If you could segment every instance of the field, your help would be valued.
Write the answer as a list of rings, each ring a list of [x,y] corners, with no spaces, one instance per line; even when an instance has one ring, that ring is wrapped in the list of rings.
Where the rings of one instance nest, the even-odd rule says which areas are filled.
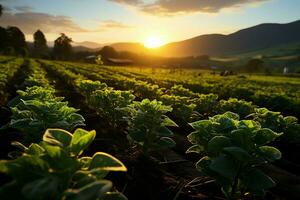
[[[300,77],[251,75],[243,74],[224,76],[209,71],[131,67],[118,67],[66,62],[5,57],[0,57],[0,126],[1,159],[0,164],[0,199],[89,199],[124,199],[163,200],[216,199],[297,199],[300,195],[300,126],[298,120],[300,116]]]

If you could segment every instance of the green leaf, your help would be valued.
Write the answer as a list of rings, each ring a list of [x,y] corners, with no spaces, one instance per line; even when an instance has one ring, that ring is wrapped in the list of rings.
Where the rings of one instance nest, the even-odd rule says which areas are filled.
[[[65,147],[69,146],[70,143],[72,139],[72,134],[67,131],[60,129],[47,129],[44,135],[43,136],[43,141],[44,141],[49,144],[54,145],[60,146],[61,147]]]
[[[225,147],[223,151],[228,154],[235,158],[236,159],[240,161],[246,162],[250,160],[251,158],[251,157],[248,152],[243,149],[239,147]]]
[[[59,195],[58,193],[59,191],[59,185],[58,179],[50,176],[51,177],[47,177],[35,180],[25,185],[22,190],[22,193],[26,199],[38,200],[49,199],[57,199]]]
[[[227,117],[234,120],[239,120],[239,118],[240,118],[238,114],[231,112],[227,111],[229,112],[224,113],[223,116]]]
[[[270,188],[274,187],[276,185],[274,181],[268,176],[261,171],[257,169],[253,169],[247,173],[241,178],[246,187],[250,189],[252,191],[259,191]]]
[[[146,135],[144,134],[145,133],[139,130],[134,130],[130,132],[129,135],[130,138],[137,142],[144,142],[146,138]]]
[[[158,131],[158,135],[161,136],[169,137],[174,135],[172,131],[171,131],[166,127],[160,127]]]
[[[202,171],[208,175],[209,175],[210,169],[209,170],[209,166],[211,163],[211,159],[207,156],[203,157],[196,163],[196,168],[197,170]]]
[[[247,151],[249,151],[255,147],[255,145],[253,141],[252,142],[252,138],[254,134],[250,131],[246,129],[239,129],[232,131],[230,136],[231,136],[232,141],[235,146],[238,146],[246,150]]]
[[[80,155],[83,151],[85,149],[89,146],[94,139],[96,135],[96,133],[93,129],[93,131],[88,131],[81,129],[76,129],[76,130],[73,135],[70,146],[71,148],[72,153],[76,155]]]
[[[277,133],[271,130],[272,129],[265,128],[263,128],[261,129],[256,132],[255,141],[258,145],[264,145],[274,140],[278,137],[282,135],[284,133]]]
[[[39,145],[34,143],[30,145],[26,151],[26,153],[33,155],[39,155],[43,153],[45,150]]]
[[[194,145],[190,147],[186,152],[187,153],[199,153],[203,151],[204,151],[204,147],[199,145]]]
[[[65,193],[66,199],[67,200],[94,200],[99,199],[107,192],[111,190],[112,186],[112,182],[107,180],[103,180],[99,181],[96,181],[89,184],[79,189],[74,190],[70,190]]]
[[[230,146],[231,145],[231,141],[228,137],[222,136],[217,136],[213,137],[208,143],[207,150],[210,154],[215,155],[217,155],[222,152],[223,148],[226,147]]]
[[[263,146],[259,147],[259,148],[261,152],[260,152],[264,158],[265,159],[269,161],[270,162],[272,162],[281,158],[281,153],[277,148],[269,146]]]
[[[238,127],[239,128],[245,129],[243,128],[252,129],[257,129],[261,128],[261,126],[258,122],[251,120],[243,120],[239,122]]]
[[[105,200],[127,200],[127,198],[122,194],[118,192],[107,192],[103,197],[102,199]]]
[[[290,116],[286,116],[288,117],[284,117],[284,122],[288,125],[295,124],[299,121],[298,120],[296,117]]]
[[[209,166],[210,169],[227,178],[232,180],[236,176],[238,169],[237,163],[235,163],[232,159],[227,156],[223,155],[220,155],[220,156],[214,159],[212,159],[211,163]]]
[[[169,118],[170,117],[165,116],[163,120],[163,121],[162,125],[165,126],[167,126],[178,127],[178,126],[174,121]]]
[[[106,153],[100,152],[99,152],[95,154],[94,155],[90,164],[89,169],[99,169],[107,171],[127,171],[127,170],[124,164],[116,158]]]
[[[162,148],[165,148],[172,147],[176,146],[176,144],[174,140],[168,137],[162,137],[162,139],[161,137],[157,143],[158,146]]]
[[[14,142],[11,142],[11,145],[18,148],[23,151],[27,151],[29,149],[21,143],[16,141],[12,141]]]
[[[201,120],[199,121],[194,122],[188,124],[191,126],[196,130],[200,130],[205,129],[211,126],[212,124],[213,123],[209,120]]]

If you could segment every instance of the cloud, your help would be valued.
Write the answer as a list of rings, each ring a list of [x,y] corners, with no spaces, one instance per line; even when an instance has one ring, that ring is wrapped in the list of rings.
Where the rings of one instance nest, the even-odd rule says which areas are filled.
[[[33,11],[33,8],[29,6],[15,6],[14,9],[19,12],[29,12]]]
[[[244,4],[252,4],[264,2],[270,0],[157,0],[150,2],[152,3],[148,3],[144,0],[108,0],[110,1],[135,7],[144,12],[156,15],[173,15],[185,13],[193,13],[197,12],[208,13],[216,13],[220,12],[223,8],[234,8],[239,7]]]
[[[116,21],[112,20],[108,20],[100,22],[100,28],[107,29],[122,29],[133,28],[133,26],[127,25],[121,22]]]
[[[58,16],[45,13],[36,12],[32,12],[30,7],[15,7],[15,12],[11,9],[6,11],[0,19],[0,26],[16,26],[20,28],[25,34],[30,34],[34,33],[38,29],[39,29],[46,33],[58,33],[63,32],[67,33],[78,32],[88,32],[89,30],[82,28],[73,21],[70,17],[64,16]]]

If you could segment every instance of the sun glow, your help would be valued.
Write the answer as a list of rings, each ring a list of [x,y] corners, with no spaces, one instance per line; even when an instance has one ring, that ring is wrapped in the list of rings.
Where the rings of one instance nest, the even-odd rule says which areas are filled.
[[[157,36],[154,36],[147,38],[144,43],[144,46],[148,48],[156,48],[160,47],[165,44],[165,43],[162,38],[161,38]]]

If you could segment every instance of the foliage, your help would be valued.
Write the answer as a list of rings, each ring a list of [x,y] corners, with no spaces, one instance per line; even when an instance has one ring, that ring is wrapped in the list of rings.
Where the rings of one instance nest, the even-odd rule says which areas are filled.
[[[238,114],[243,118],[254,112],[254,110],[256,106],[253,105],[252,102],[248,102],[243,100],[239,100],[235,98],[231,98],[228,100],[223,100],[219,101],[218,107],[216,109],[219,113],[223,113],[227,111],[230,111]]]
[[[68,36],[63,33],[61,33],[61,36],[57,38],[54,42],[53,54],[56,59],[60,59],[62,60],[69,59],[71,55],[72,51],[72,47],[71,42],[72,44],[72,39],[68,37]]]
[[[44,131],[48,128],[61,128],[71,130],[78,126],[84,125],[84,118],[76,112],[79,110],[68,106],[68,102],[62,102],[63,98],[55,97],[54,90],[50,88],[45,88],[37,86],[33,87],[29,87],[24,91],[19,91],[19,96],[17,100],[14,100],[14,105],[12,102],[12,118],[9,126],[21,130],[25,135],[25,142],[28,143],[35,142],[39,142]]]
[[[196,104],[192,103],[190,103],[190,99],[189,97],[185,97],[173,95],[163,95],[159,98],[160,102],[161,100],[165,105],[172,106],[173,109],[172,112],[176,117],[188,122],[199,115],[198,114],[196,111],[194,111]]]
[[[196,94],[194,93],[190,90],[186,88],[185,88],[181,85],[175,85],[173,86],[172,86],[169,92],[171,92],[169,93],[175,95],[179,96],[192,97],[196,97]]]
[[[116,128],[123,119],[125,114],[124,108],[131,104],[135,97],[130,91],[126,91],[114,90],[111,88],[107,87],[107,85],[98,81],[82,80],[77,81],[78,90],[85,96],[87,104],[92,108],[96,110],[98,114],[108,121],[112,126]]]
[[[172,107],[163,105],[161,102],[155,100],[151,101],[149,99],[145,99],[140,102],[135,102],[131,105],[128,108],[129,115],[127,119],[129,126],[129,130],[128,139],[139,145],[142,149],[145,155],[152,151],[155,151],[175,146],[175,143],[170,137],[174,134],[166,127],[171,126],[177,126],[176,123],[166,116],[165,114],[172,111]]]
[[[48,48],[47,43],[45,36],[42,31],[38,30],[34,33],[34,56],[38,57],[42,57],[42,58],[47,56],[48,52]]]
[[[268,109],[264,108],[257,108],[254,113],[248,116],[254,119],[253,120],[257,121],[265,128],[269,128],[275,131],[284,133],[284,136],[280,139],[284,140],[289,143],[300,144],[300,126],[296,117],[291,116],[287,116],[285,117],[278,112],[269,111]]]
[[[43,141],[38,144],[32,143],[28,148],[19,143],[18,146],[22,147],[24,153],[19,157],[14,160],[0,160],[0,172],[9,175],[14,180],[0,187],[0,195],[1,199],[19,199],[42,200],[59,200],[63,199],[70,200],[87,200],[104,199],[127,200],[122,194],[112,190],[112,182],[104,179],[109,171],[126,171],[126,167],[116,158],[108,154],[101,152],[97,152],[91,157],[82,157],[83,152],[91,143],[95,139],[96,131],[86,131],[82,129],[77,129],[73,134],[61,129],[47,129],[43,136]]]
[[[206,120],[197,121],[189,124],[196,130],[188,136],[189,141],[194,145],[187,150],[187,153],[194,152],[199,153],[204,156],[196,163],[196,168],[200,170],[205,174],[214,178],[222,187],[222,191],[228,199],[239,199],[247,193],[258,195],[263,195],[265,190],[275,186],[275,182],[258,168],[281,158],[281,152],[277,149],[271,146],[266,145],[283,134],[277,133],[267,128],[262,128],[259,122],[251,120],[243,120],[239,121],[239,115],[229,112],[227,112],[221,115],[217,115]]]
[[[9,27],[6,29],[8,38],[8,43],[9,47],[11,47],[17,55],[21,55],[24,56],[24,54],[27,49],[27,45],[25,40],[25,36],[23,32],[17,27]]]
[[[0,18],[2,16],[3,12],[3,7],[4,6],[0,5]]]

